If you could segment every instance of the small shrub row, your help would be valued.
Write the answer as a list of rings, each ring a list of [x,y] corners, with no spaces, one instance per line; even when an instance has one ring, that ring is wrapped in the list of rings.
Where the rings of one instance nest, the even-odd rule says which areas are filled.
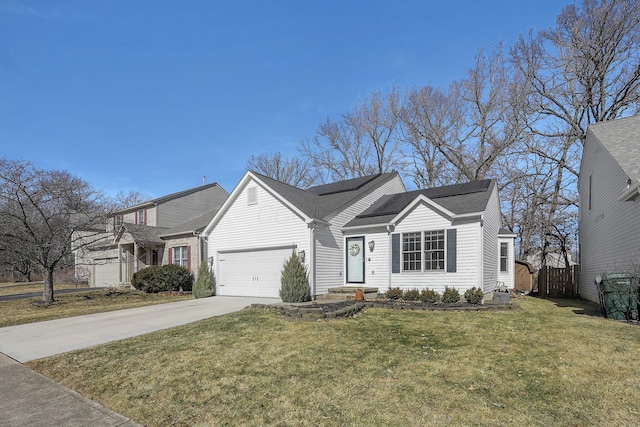
[[[192,291],[193,278],[190,271],[186,267],[172,264],[167,265],[147,267],[135,273],[132,278],[131,285],[136,289],[148,293],[155,293],[169,291]]]
[[[401,299],[407,301],[419,301],[429,303],[436,303],[440,301],[444,303],[456,303],[460,301],[460,292],[454,287],[445,286],[445,290],[442,296],[436,291],[427,288],[420,291],[417,289],[411,289],[403,290],[398,287],[394,288],[389,288],[385,293],[385,297],[389,299],[396,300]],[[464,296],[465,300],[471,304],[479,304],[482,302],[484,295],[481,289],[474,287],[465,291]]]

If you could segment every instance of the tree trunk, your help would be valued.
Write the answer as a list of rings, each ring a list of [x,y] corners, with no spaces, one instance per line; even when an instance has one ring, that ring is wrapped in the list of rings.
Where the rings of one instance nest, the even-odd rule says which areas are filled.
[[[43,302],[50,303],[54,302],[54,292],[53,288],[54,280],[54,271],[51,269],[45,271],[44,278],[43,298]]]

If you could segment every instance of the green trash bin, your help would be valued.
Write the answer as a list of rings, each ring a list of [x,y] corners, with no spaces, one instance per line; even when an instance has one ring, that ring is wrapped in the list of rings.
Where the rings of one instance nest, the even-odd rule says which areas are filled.
[[[600,284],[602,296],[602,300],[606,317],[618,320],[628,320],[632,319],[637,320],[638,316],[638,281],[633,275],[626,273],[609,272],[601,274],[602,280]]]

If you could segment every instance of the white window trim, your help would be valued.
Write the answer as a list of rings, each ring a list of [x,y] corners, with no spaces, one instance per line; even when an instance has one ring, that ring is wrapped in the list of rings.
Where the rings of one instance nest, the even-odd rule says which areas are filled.
[[[182,266],[186,268],[188,267],[188,253],[187,246],[177,246],[172,248],[172,264],[178,265]]]
[[[418,231],[410,231],[399,233],[401,234],[400,241],[401,248],[400,249],[400,273],[410,274],[423,273],[445,273],[447,270],[447,235],[446,228],[439,229]],[[444,264],[442,269],[426,269],[425,266],[426,261],[425,238],[425,233],[432,233],[435,232],[442,232],[444,237],[443,244],[444,246],[442,250],[437,250],[443,252]],[[413,234],[415,233],[419,233],[420,255],[420,270],[405,270],[405,253],[404,246],[404,236],[407,234]]]

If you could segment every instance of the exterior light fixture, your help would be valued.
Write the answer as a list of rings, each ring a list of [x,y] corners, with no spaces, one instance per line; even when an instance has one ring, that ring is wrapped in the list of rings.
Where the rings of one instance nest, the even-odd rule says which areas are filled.
[[[305,262],[305,255],[306,255],[304,250],[302,250],[298,252],[298,256],[302,264],[303,263]]]
[[[372,240],[368,242],[368,246],[371,253],[372,251],[373,253],[375,245],[375,241]]]

